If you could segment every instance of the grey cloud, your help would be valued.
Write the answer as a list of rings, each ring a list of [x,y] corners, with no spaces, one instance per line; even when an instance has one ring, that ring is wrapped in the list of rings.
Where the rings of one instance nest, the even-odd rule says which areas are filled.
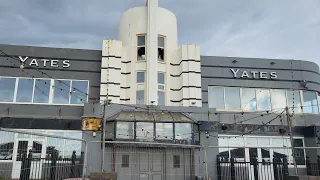
[[[320,4],[319,0],[298,1],[284,0],[280,1],[276,0],[265,1],[249,0],[159,0],[160,6],[170,10],[177,15],[178,22],[179,44],[199,44],[201,48],[201,53],[205,55],[253,57],[300,59],[310,60],[320,63],[320,48]],[[121,15],[127,8],[145,5],[145,0],[96,0],[92,1],[82,0],[58,0],[52,1],[30,0],[11,0],[2,2],[0,6],[0,44],[14,44],[44,46],[78,48],[101,49],[102,39],[117,39],[118,23]]]

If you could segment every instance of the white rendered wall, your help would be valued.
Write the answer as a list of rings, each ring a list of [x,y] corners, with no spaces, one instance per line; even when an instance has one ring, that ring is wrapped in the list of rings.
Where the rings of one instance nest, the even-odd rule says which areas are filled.
[[[153,105],[157,105],[158,77],[158,71],[165,72],[165,101],[167,106],[201,106],[201,85],[200,62],[200,50],[199,46],[191,45],[184,45],[178,49],[177,30],[177,21],[175,15],[171,12],[165,9],[158,7],[158,0],[149,0],[146,6],[132,8],[123,13],[120,19],[118,35],[120,41],[111,41],[111,44],[104,40],[101,76],[101,99],[104,99],[106,94],[111,95],[108,99],[112,98],[112,102],[124,104],[136,104],[136,92],[137,88],[136,79],[136,71],[145,71],[146,78],[145,83],[145,104],[152,104],[151,101],[154,101]],[[146,34],[146,61],[137,61],[137,35]],[[165,36],[165,49],[164,56],[165,62],[158,62],[158,35]],[[115,57],[111,60],[110,54],[117,54],[120,57]],[[107,67],[112,66],[118,67],[116,69],[108,68]],[[112,53],[108,48],[114,49]],[[113,81],[119,84],[112,84]]]

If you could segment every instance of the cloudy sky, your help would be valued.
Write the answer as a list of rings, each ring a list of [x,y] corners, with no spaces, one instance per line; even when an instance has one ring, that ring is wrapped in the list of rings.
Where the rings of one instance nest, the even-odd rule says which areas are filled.
[[[245,0],[159,0],[159,5],[170,10],[176,14],[178,21],[179,44],[197,44],[201,46],[201,55],[227,56],[281,58],[310,60],[320,64],[320,0]],[[118,22],[122,13],[130,7],[145,5],[145,0],[28,0],[3,0],[0,5],[0,44],[8,44],[27,45],[57,47],[63,47],[93,49],[101,49],[103,39],[117,39]]]

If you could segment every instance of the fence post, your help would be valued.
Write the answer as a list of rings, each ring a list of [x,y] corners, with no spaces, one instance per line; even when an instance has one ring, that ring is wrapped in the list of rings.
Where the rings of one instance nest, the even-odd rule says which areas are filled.
[[[21,164],[20,177],[21,180],[26,180],[26,178],[27,174],[26,176],[27,170],[26,172],[27,168],[27,153],[23,153],[20,160],[21,160]]]
[[[30,178],[31,163],[32,161],[32,150],[29,150],[28,156],[26,152],[25,154],[24,152],[22,161],[21,170],[20,179],[23,180],[29,180]]]
[[[319,155],[317,156],[317,168],[316,171],[314,175],[319,176],[320,175],[319,173],[320,173],[320,156]],[[310,165],[310,170],[313,170],[311,169],[311,165]],[[311,175],[312,175],[312,171],[311,171]],[[310,164],[312,164],[310,163]]]
[[[312,169],[310,159],[307,155],[306,157],[306,161],[307,175],[312,175]],[[317,161],[318,163],[318,160]]]
[[[274,179],[277,180],[278,180],[278,174],[279,176],[278,168],[279,160],[277,156],[275,155],[273,155],[273,162],[272,160],[273,165],[273,169],[274,173],[273,172],[274,176]]]
[[[231,166],[231,180],[235,180],[235,165],[234,167],[235,163],[235,160],[232,156],[230,160]]]
[[[218,180],[221,180],[221,163],[219,155],[218,154],[216,160],[217,158],[216,162],[217,160],[217,172]]]
[[[70,171],[71,169],[70,174],[71,172],[70,176],[71,178],[75,178],[76,176],[75,171],[76,173],[76,163],[75,165],[76,157],[76,151],[73,151],[71,158],[71,166]]]
[[[254,176],[255,180],[258,180],[259,176],[258,178],[258,161],[256,155],[254,155],[252,159],[253,163],[254,171]]]
[[[80,176],[78,177],[82,177],[84,162],[84,153],[82,150],[79,163],[79,174]]]
[[[56,165],[58,157],[58,153],[56,149],[54,147],[52,150],[51,156],[51,160],[50,175],[50,179],[57,179],[55,178],[56,176]]]
[[[285,154],[283,157],[283,171],[284,177],[282,177],[286,180],[289,175],[288,162],[287,157]]]

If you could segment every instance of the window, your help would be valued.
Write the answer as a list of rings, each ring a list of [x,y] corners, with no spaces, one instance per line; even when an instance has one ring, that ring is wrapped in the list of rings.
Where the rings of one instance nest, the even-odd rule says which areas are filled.
[[[269,110],[271,109],[270,94],[269,89],[256,89],[257,106],[257,110],[262,111]]]
[[[318,109],[316,93],[315,92],[307,91],[303,91],[303,112],[306,113],[317,113],[319,112]]]
[[[235,110],[239,110],[241,109],[240,104],[240,88],[234,87],[225,87],[225,96],[224,94],[225,100],[225,109]]]
[[[156,123],[156,139],[172,140],[173,138],[173,123]]]
[[[192,138],[192,131],[191,124],[189,123],[175,123],[175,139],[180,140],[191,140]]]
[[[145,72],[137,72],[137,83],[144,83],[145,81]]]
[[[0,160],[12,160],[13,151],[14,141],[15,133],[0,131],[1,142],[0,147]]]
[[[55,80],[54,83],[54,92],[53,103],[58,104],[69,104],[70,88],[70,80]]]
[[[255,89],[247,88],[242,88],[242,95],[241,99],[242,107],[243,110],[257,110],[257,104],[255,94],[256,96]]]
[[[138,35],[137,38],[137,59],[138,61],[142,61],[146,60],[146,45],[145,45],[146,43],[145,38],[146,40],[146,36],[144,35]]]
[[[158,91],[158,105],[165,105],[165,93],[162,91]]]
[[[163,36],[158,36],[158,61],[160,62],[164,62],[165,60],[165,56],[164,58],[165,54],[165,49],[164,51],[165,47],[165,37]]]
[[[19,78],[18,81],[18,88],[17,93],[16,102],[32,102],[32,98],[34,86],[34,80],[32,79],[23,78]]]
[[[87,81],[80,81],[72,80],[71,90],[70,95],[71,93],[71,98],[70,103],[73,104],[83,104],[87,102],[88,96],[88,90],[89,82]]]
[[[163,72],[158,72],[158,105],[165,105],[165,76]]]
[[[289,111],[292,112],[293,110],[293,106],[294,108],[294,112],[301,112],[301,104],[300,91],[296,90],[287,90],[287,98]]]
[[[273,89],[275,90],[271,90],[271,98],[272,110],[276,110],[283,109],[287,106],[286,99],[286,94],[285,90],[281,90]]]
[[[14,93],[15,89],[16,78],[5,78],[1,77],[0,80],[0,102],[13,102],[14,97]]]
[[[145,84],[145,72],[141,71],[142,72],[137,72],[137,84],[136,99],[136,104],[144,104]]]
[[[76,154],[80,156],[82,142],[81,141],[69,140],[65,140],[65,145],[63,155],[64,158],[70,158],[72,155],[73,151],[76,151]],[[69,131],[65,132],[65,137],[73,138],[78,139],[82,139],[82,132],[67,132]]]
[[[122,167],[127,168],[129,167],[129,155],[125,154],[123,154],[122,157]]]
[[[294,149],[295,160],[298,166],[299,165],[305,165],[305,156],[304,149],[300,149],[296,148],[297,149]],[[293,144],[294,147],[304,147],[303,143],[303,139],[294,139]]]
[[[209,107],[211,108],[224,109],[224,88],[222,87],[209,87],[208,90],[208,97],[209,95],[208,99]]]
[[[50,84],[50,80],[46,79],[37,79],[36,81],[35,79],[35,84],[34,97],[33,102],[36,103],[49,103]]]
[[[138,90],[136,93],[136,104],[144,104],[144,90]]]
[[[300,113],[302,112],[307,113],[319,113],[318,93],[313,91],[291,90],[249,88],[208,86],[208,104],[209,108],[215,108],[219,110],[233,110],[256,111],[270,111],[268,110],[277,111],[284,110],[287,105],[292,114],[294,106],[294,111]]]
[[[117,122],[116,133],[116,138],[119,139],[134,139],[134,122]]]
[[[28,103],[59,104],[83,104],[87,101],[89,81],[83,80],[64,80],[44,79],[22,78],[0,77],[0,102]]]
[[[176,168],[180,168],[180,155],[173,155],[173,167]]]
[[[136,125],[136,139],[138,140],[149,141],[153,141],[154,133],[154,125],[153,123],[145,122],[137,122]]]

